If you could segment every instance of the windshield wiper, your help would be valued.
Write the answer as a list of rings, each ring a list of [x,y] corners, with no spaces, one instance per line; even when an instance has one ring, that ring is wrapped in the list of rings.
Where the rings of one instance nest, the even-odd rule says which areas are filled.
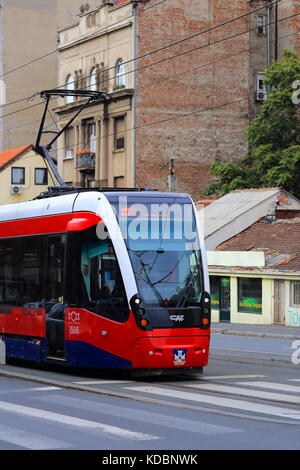
[[[192,273],[191,271],[189,278],[185,287],[182,292],[178,301],[176,305],[176,308],[179,308],[184,306],[186,299],[187,299],[194,284],[194,282],[196,275],[199,271],[199,265],[197,264],[194,269]]]

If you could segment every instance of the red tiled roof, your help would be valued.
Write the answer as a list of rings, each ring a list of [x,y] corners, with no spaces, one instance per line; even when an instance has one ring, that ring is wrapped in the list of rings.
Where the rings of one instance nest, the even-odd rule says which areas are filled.
[[[26,151],[33,147],[31,143],[30,145],[23,146],[18,148],[11,149],[3,151],[0,152],[0,171],[8,164],[12,161],[20,156]]]
[[[127,0],[118,0],[114,1],[114,6],[127,2],[129,1]]]
[[[293,219],[284,219],[271,223],[267,223],[262,220],[255,223],[247,229],[235,236],[219,245],[216,249],[220,251],[264,251],[266,258],[266,268],[269,269],[283,271],[300,271],[300,218]]]

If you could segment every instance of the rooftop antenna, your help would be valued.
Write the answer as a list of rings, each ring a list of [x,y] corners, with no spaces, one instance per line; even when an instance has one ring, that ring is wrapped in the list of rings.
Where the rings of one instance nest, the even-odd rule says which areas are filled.
[[[60,136],[61,136],[77,117],[90,103],[101,99],[107,101],[113,98],[107,93],[84,90],[51,89],[53,90],[45,90],[40,93],[41,98],[45,99],[45,107],[40,126],[34,150],[45,158],[59,183],[59,185],[65,187],[66,185],[59,173],[57,168],[51,156],[49,151]],[[88,98],[82,105],[78,111],[63,127],[61,130],[55,131],[45,131],[45,122],[49,106],[50,99],[53,97],[65,97],[70,96]],[[41,139],[43,134],[56,134],[46,146],[41,145]]]

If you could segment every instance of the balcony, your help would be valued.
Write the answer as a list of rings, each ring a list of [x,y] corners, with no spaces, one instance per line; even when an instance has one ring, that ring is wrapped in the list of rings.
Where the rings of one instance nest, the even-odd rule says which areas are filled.
[[[80,170],[87,169],[95,169],[95,159],[96,155],[95,152],[88,150],[83,150],[76,153],[77,157],[76,164],[76,168]]]

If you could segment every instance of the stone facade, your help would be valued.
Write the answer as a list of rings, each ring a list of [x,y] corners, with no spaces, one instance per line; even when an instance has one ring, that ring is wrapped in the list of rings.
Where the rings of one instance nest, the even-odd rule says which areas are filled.
[[[119,6],[104,2],[101,6],[93,10],[89,9],[77,15],[77,22],[62,29],[59,33],[59,85],[66,84],[70,78],[70,88],[75,89],[83,89],[110,93],[111,99],[99,100],[85,109],[74,121],[69,131],[60,138],[58,146],[58,167],[61,175],[67,184],[88,187],[131,187],[133,174],[132,155],[132,116],[131,112],[132,106],[133,87],[130,61],[132,57],[132,7],[129,1]],[[60,100],[59,105],[55,110],[58,115],[61,127],[76,114],[84,100],[73,100]],[[83,154],[84,149],[90,151]],[[117,65],[122,61],[121,68]]]

